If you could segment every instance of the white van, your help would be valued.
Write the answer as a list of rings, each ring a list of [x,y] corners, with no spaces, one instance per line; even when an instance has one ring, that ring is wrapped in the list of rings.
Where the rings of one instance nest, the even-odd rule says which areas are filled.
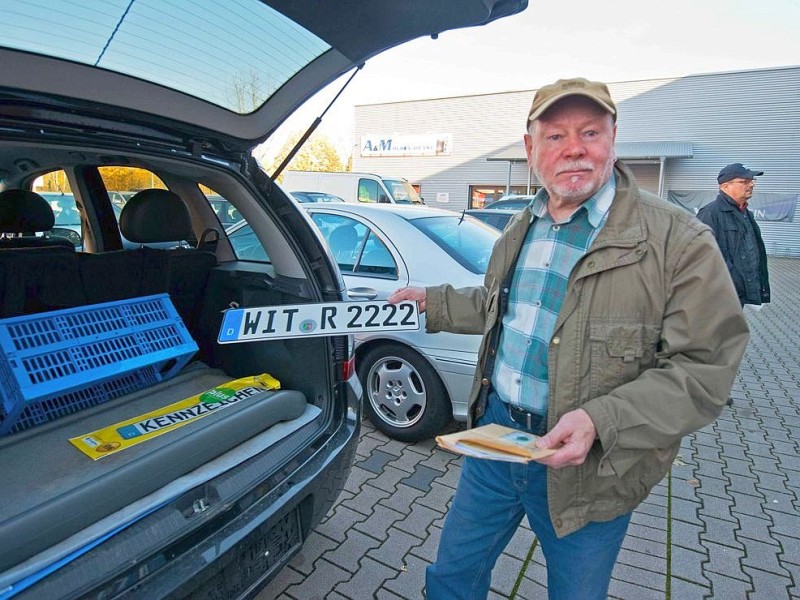
[[[283,187],[290,192],[324,192],[338,196],[351,203],[387,203],[410,204],[425,204],[413,187],[406,179],[394,177],[382,177],[378,175],[369,173],[296,171],[286,170],[284,174]]]

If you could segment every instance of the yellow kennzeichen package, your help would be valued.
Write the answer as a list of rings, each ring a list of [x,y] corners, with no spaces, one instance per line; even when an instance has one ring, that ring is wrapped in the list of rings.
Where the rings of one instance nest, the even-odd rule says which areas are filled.
[[[95,460],[131,447],[200,419],[214,412],[228,408],[262,392],[279,389],[281,384],[267,373],[246,377],[230,381],[202,393],[122,422],[111,425],[84,435],[68,439],[72,444],[89,457]]]

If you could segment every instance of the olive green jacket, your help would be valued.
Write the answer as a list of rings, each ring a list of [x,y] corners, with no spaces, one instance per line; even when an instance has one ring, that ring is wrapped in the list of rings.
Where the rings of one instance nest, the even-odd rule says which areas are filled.
[[[551,519],[559,536],[567,535],[591,521],[607,521],[634,509],[668,471],[678,451],[681,438],[713,421],[724,407],[749,338],[748,326],[711,230],[687,212],[639,189],[629,169],[618,162],[615,166],[617,189],[605,226],[573,269],[548,351],[549,380],[548,431],[566,412],[582,407],[594,421],[598,437],[583,465],[548,470],[548,500]],[[427,330],[483,334],[468,411],[469,427],[483,414],[507,291],[516,258],[533,218],[529,208],[514,217],[494,246],[483,287],[455,289],[448,285],[427,288]]]

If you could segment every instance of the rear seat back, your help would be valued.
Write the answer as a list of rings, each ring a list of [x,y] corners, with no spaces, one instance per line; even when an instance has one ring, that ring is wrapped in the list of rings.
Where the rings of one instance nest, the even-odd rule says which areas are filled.
[[[217,263],[215,255],[211,252],[189,248],[164,249],[145,247],[94,254],[76,253],[71,245],[62,247],[0,249],[0,318],[98,303],[116,301],[165,292],[169,294],[178,312],[194,336],[199,330],[202,300],[210,273]],[[142,244],[163,244],[191,239],[193,235],[188,210],[178,195],[166,190],[152,189],[137,193],[124,206],[120,218],[120,230],[127,240]]]
[[[82,253],[78,255],[81,284],[89,304],[114,301],[167,292],[169,288],[169,259],[167,250],[143,248],[141,249],[112,251],[99,254]]]
[[[68,239],[34,235],[52,230],[55,220],[52,209],[47,201],[38,194],[24,189],[11,189],[0,192],[0,302],[0,317],[10,317],[65,308],[83,303],[85,299],[80,283],[78,262],[74,247]]]
[[[210,272],[217,264],[214,253],[190,248],[157,249],[144,246],[134,250],[121,250],[92,255],[81,255],[81,273],[87,294],[98,302],[118,300],[155,293],[168,292],[176,308],[191,331],[195,330],[205,286]],[[146,189],[129,198],[122,210],[119,222],[121,234],[129,241],[142,244],[180,243],[194,237],[189,213],[185,204],[175,193],[161,189]]]
[[[0,250],[0,298],[0,317],[4,318],[47,311],[58,310],[88,304],[81,282],[78,257],[72,247],[53,246],[7,249]]]

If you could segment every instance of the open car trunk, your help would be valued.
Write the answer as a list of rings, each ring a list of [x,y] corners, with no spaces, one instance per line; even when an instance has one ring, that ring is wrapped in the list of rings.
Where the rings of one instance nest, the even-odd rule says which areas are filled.
[[[132,152],[114,157],[122,163],[142,165],[170,182],[187,206],[195,232],[189,242],[121,247],[118,222],[102,227],[103,204],[111,196],[96,182],[97,166],[108,160],[90,145],[37,145],[0,140],[0,164],[24,158],[32,163],[62,167],[71,181],[82,216],[79,247],[0,247],[0,329],[14,323],[51,354],[46,365],[56,378],[43,382],[51,389],[78,377],[54,359],[68,354],[105,363],[102,369],[113,371],[125,349],[122,331],[87,334],[86,340],[105,336],[102,357],[84,350],[84,340],[73,332],[61,340],[49,322],[83,322],[96,310],[126,309],[156,301],[171,307],[170,326],[181,332],[179,360],[141,361],[140,368],[103,381],[100,388],[155,370],[157,377],[85,403],[84,392],[98,386],[90,378],[53,400],[26,402],[23,413],[12,409],[22,396],[11,397],[10,366],[20,367],[23,342],[14,350],[4,337],[4,395],[0,413],[0,470],[4,496],[0,508],[0,591],[19,591],[19,598],[106,597],[112,589],[134,587],[147,597],[203,597],[217,589],[249,589],[254,581],[240,582],[245,575],[262,583],[294,554],[331,505],[346,478],[357,440],[360,389],[354,374],[342,371],[353,350],[349,336],[303,337],[221,345],[216,341],[226,308],[273,306],[342,300],[342,280],[304,214],[258,170],[250,181],[222,167],[199,160],[188,167],[166,155]],[[69,441],[99,439],[92,433],[107,428],[123,431],[125,422],[147,420],[149,414],[194,397],[194,405],[209,406],[195,397],[211,390],[229,390],[231,381],[267,374],[279,382],[273,390],[255,383],[241,400],[211,411],[157,436],[92,458]],[[238,261],[213,205],[197,187],[202,180],[234,202],[255,229],[266,232],[265,261]],[[216,576],[194,577],[207,566],[197,555],[228,553],[214,565]],[[215,230],[214,243],[202,249],[200,231]],[[124,332],[153,342],[145,325]],[[256,560],[249,571],[230,566]],[[70,164],[70,158],[80,151],[84,164]]]
[[[0,586],[48,569],[54,561],[74,558],[131,524],[167,510],[174,514],[168,525],[158,525],[164,539],[175,539],[197,527],[199,513],[238,501],[251,487],[216,486],[215,478],[255,458],[272,469],[262,471],[258,478],[264,482],[286,467],[287,458],[307,450],[333,416],[333,398],[320,392],[332,389],[330,340],[323,338],[261,342],[220,346],[212,339],[225,306],[232,301],[271,305],[302,300],[282,292],[276,294],[264,281],[263,273],[236,269],[229,266],[213,270],[208,279],[200,318],[193,324],[192,336],[205,351],[204,360],[192,360],[174,377],[59,418],[0,438],[0,476],[4,482],[0,518]],[[209,414],[162,435],[95,460],[81,452],[68,441],[223,386],[234,379],[266,372],[280,381],[280,389],[260,391],[233,406]],[[270,458],[273,448],[280,444],[280,449]]]

